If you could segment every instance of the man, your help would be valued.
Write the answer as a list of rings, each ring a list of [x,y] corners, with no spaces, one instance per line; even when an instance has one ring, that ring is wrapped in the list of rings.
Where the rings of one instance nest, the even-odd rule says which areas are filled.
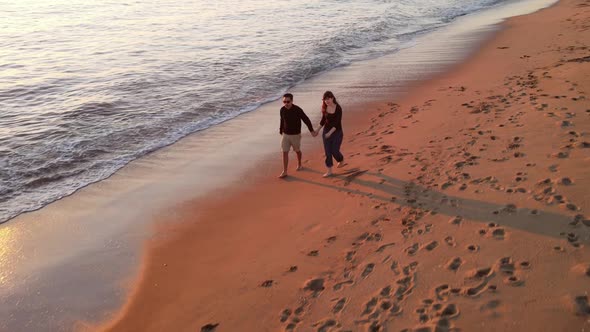
[[[289,153],[291,146],[297,155],[298,165],[297,170],[299,171],[303,168],[301,163],[302,157],[302,153],[300,149],[301,137],[301,120],[305,123],[314,138],[317,134],[314,130],[311,121],[299,106],[293,104],[293,95],[287,92],[283,97],[283,102],[284,106],[280,109],[280,133],[282,137],[281,145],[283,154],[283,170],[279,177],[280,178],[284,178],[288,175],[287,173],[289,157]]]

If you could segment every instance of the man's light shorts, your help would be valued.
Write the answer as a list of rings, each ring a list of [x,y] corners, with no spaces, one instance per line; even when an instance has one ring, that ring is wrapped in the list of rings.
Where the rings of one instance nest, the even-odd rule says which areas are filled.
[[[284,134],[283,133],[281,143],[281,147],[283,152],[289,152],[291,146],[292,146],[294,151],[299,152],[300,150],[301,138],[301,134],[294,135],[290,135]]]

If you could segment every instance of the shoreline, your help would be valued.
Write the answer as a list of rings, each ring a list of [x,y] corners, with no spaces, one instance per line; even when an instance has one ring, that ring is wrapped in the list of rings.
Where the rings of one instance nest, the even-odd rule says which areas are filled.
[[[218,122],[212,122],[204,127],[179,137],[171,138],[157,148],[148,150],[151,152],[142,152],[138,155],[120,164],[113,166],[113,170],[106,172],[102,172],[110,175],[100,178],[96,178],[89,182],[83,181],[85,184],[72,190],[60,191],[58,198],[52,199],[41,199],[45,202],[42,205],[31,208],[24,209],[19,212],[11,212],[9,217],[0,218],[0,225],[10,221],[16,219],[21,215],[29,214],[40,210],[49,205],[62,199],[73,195],[87,187],[106,180],[113,176],[123,169],[139,160],[143,159],[158,151],[167,149],[187,137],[197,135],[201,132],[229,121],[263,107],[267,104],[275,103],[279,99],[282,93],[277,92],[274,97],[270,96],[265,99],[259,104],[252,105],[240,109],[231,117]],[[357,59],[352,63],[362,63],[384,57],[390,56],[398,51],[409,47],[408,45],[416,41],[412,39],[413,40],[402,42],[400,48],[390,53],[382,53],[364,58]],[[316,78],[332,71],[337,71],[343,67],[349,66],[351,64],[346,64],[328,68],[311,76],[294,83],[295,87],[305,82]],[[447,27],[443,25],[433,28],[429,28],[423,31],[411,33],[411,35],[422,36],[434,32],[439,29]],[[494,7],[477,10],[463,15],[473,15],[479,12],[494,9]],[[454,21],[461,18],[461,16],[453,18],[450,22]],[[518,0],[526,2],[526,0]],[[542,2],[544,1],[536,0]]]
[[[70,330],[73,322],[83,320],[92,325],[105,320],[134,287],[144,242],[157,242],[169,235],[153,233],[152,220],[169,220],[178,214],[177,203],[192,198],[227,195],[274,176],[277,171],[275,121],[264,121],[274,117],[278,107],[272,103],[262,108],[202,133],[198,133],[127,166],[108,179],[87,187],[73,195],[0,226],[1,239],[4,250],[0,255],[3,268],[0,272],[0,302],[4,303],[0,316],[9,318],[0,322],[0,330]],[[455,46],[443,51],[426,37],[418,48],[402,51],[406,55],[380,58],[331,71],[295,87],[296,99],[305,103],[308,115],[315,115],[317,95],[327,87],[335,91],[343,91],[339,98],[351,96],[346,102],[346,110],[358,115],[378,107],[386,110],[392,88],[398,96],[405,94],[408,87],[419,85],[420,80],[412,75],[437,75],[446,68],[455,68],[454,61],[472,52],[483,36],[489,36],[497,27],[483,23],[485,30],[467,31],[466,36],[456,31],[445,31],[438,36],[455,36],[441,39]],[[305,137],[304,142],[304,160],[322,159],[309,148],[321,148],[321,142]],[[233,132],[250,127],[246,141],[240,142]],[[365,128],[373,125],[368,117],[357,128]],[[392,69],[389,63],[398,63],[402,65]],[[395,76],[396,85],[387,84]],[[434,57],[423,56],[434,50]],[[349,133],[353,132],[349,124],[346,128]],[[175,224],[166,222],[165,228]]]
[[[590,203],[583,189],[590,181],[583,171],[589,160],[585,144],[589,105],[583,89],[588,86],[588,64],[564,61],[560,58],[582,59],[585,50],[568,44],[587,45],[583,25],[571,18],[589,13],[582,1],[564,1],[534,14],[512,18],[469,59],[452,68],[450,72],[423,83],[397,104],[390,102],[359,105],[347,121],[344,147],[349,165],[333,179],[321,180],[322,167],[319,149],[303,151],[306,171],[282,181],[273,178],[255,182],[255,188],[228,189],[229,196],[187,202],[158,230],[159,237],[150,244],[139,283],[127,304],[111,323],[99,328],[109,330],[193,330],[219,324],[218,330],[310,330],[328,326],[366,329],[373,326],[396,329],[429,326],[452,326],[467,329],[539,330],[580,329],[587,326],[584,303],[584,276],[590,257],[587,245],[590,235],[584,223]],[[263,161],[258,167],[265,175],[279,164],[279,159]],[[541,29],[546,40],[530,37],[530,32]],[[546,319],[526,318],[531,311],[545,314]],[[568,28],[567,38],[550,40]],[[371,116],[361,118],[361,109],[370,109]],[[571,80],[568,91],[558,85]],[[567,199],[555,198],[555,190]]]

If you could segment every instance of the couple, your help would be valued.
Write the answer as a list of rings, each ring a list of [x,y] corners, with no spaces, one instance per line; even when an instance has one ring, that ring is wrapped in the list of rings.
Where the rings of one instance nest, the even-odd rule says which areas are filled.
[[[283,102],[284,106],[280,109],[280,133],[282,137],[281,145],[283,153],[283,170],[278,178],[284,178],[288,175],[287,171],[288,165],[290,147],[296,152],[298,164],[297,171],[304,169],[301,163],[302,155],[300,148],[301,138],[301,120],[306,124],[313,137],[317,136],[322,126],[324,127],[322,135],[325,153],[325,164],[328,170],[322,177],[328,177],[332,175],[333,157],[338,163],[337,167],[343,166],[343,156],[340,149],[343,139],[343,134],[341,122],[342,118],[342,108],[337,102],[334,94],[330,91],[326,91],[323,96],[321,109],[322,113],[322,117],[318,131],[314,130],[311,121],[299,106],[293,104],[293,95],[288,93],[283,96]]]

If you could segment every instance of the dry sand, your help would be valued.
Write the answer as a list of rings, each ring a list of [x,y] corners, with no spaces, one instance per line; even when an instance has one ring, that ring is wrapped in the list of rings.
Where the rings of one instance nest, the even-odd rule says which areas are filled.
[[[423,84],[402,100],[366,106],[365,114],[346,117],[344,149],[347,165],[325,180],[321,149],[306,154],[305,170],[280,181],[275,177],[280,170],[280,155],[259,167],[278,171],[249,189],[229,190],[224,197],[185,204],[174,219],[182,222],[165,224],[148,248],[142,274],[126,306],[103,329],[110,331],[394,331],[406,330],[436,331],[579,331],[590,329],[590,251],[588,247],[590,236],[590,102],[587,97],[590,83],[590,1],[564,0],[549,9],[513,19],[471,59],[444,76]]]

